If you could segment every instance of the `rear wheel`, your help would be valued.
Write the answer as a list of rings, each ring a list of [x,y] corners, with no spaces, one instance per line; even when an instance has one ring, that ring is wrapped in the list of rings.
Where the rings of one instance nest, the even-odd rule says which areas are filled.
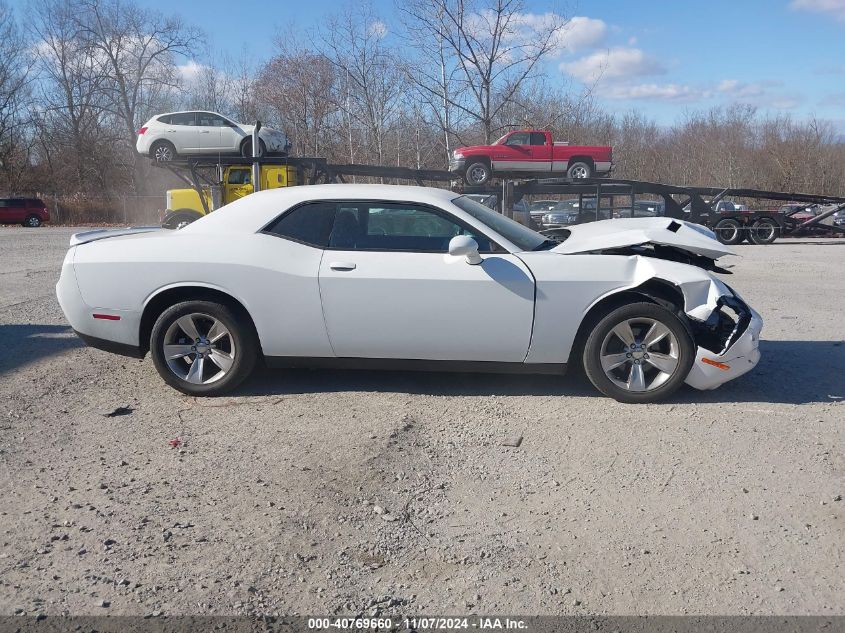
[[[583,354],[584,369],[592,384],[605,395],[625,403],[649,403],[667,398],[682,385],[692,366],[695,355],[695,346],[685,325],[673,312],[659,305],[645,302],[631,304],[615,309],[600,321],[588,337]]]
[[[567,173],[567,177],[571,179],[579,179],[590,178],[592,175],[592,169],[591,165],[582,161],[571,164],[568,168]]]
[[[713,228],[719,242],[728,245],[736,245],[743,241],[743,232],[741,224],[733,219],[727,218],[719,221]]]
[[[771,218],[760,218],[751,225],[749,237],[751,242],[758,245],[765,245],[773,243],[779,235],[779,226],[776,221]]]
[[[177,304],[164,311],[156,321],[151,334],[150,349],[155,367],[165,382],[183,393],[194,395],[215,395],[233,389],[251,374],[259,352],[258,342],[253,329],[247,318],[235,312],[226,305],[209,301],[192,300]]]
[[[32,214],[27,216],[22,225],[26,227],[36,228],[41,226],[42,222],[40,218],[36,215]]]
[[[151,146],[150,157],[157,161],[164,162],[174,161],[177,157],[177,153],[173,144],[167,141],[158,141]]]

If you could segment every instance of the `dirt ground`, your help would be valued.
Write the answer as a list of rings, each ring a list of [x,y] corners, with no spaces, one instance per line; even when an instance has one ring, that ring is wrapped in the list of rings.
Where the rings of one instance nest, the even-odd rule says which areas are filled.
[[[194,400],[165,387],[151,364],[85,348],[66,326],[53,291],[72,228],[0,228],[0,614],[469,614],[845,614],[845,430],[845,319],[845,240],[781,241],[768,247],[742,246],[730,282],[765,318],[761,363],[754,372],[711,393],[683,389],[673,401],[659,405],[622,405],[600,396],[582,381],[549,377],[321,371],[264,371],[227,398]],[[518,447],[502,445],[515,436],[524,438]],[[119,406],[132,411],[108,417]]]

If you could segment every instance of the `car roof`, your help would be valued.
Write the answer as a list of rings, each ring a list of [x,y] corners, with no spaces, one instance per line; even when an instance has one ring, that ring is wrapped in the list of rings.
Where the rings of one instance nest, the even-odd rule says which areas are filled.
[[[182,229],[187,232],[239,232],[254,233],[262,228],[284,211],[303,202],[333,200],[376,200],[419,203],[437,206],[461,196],[449,190],[425,187],[375,184],[324,184],[320,185],[296,186],[271,189],[251,194],[226,205]]]

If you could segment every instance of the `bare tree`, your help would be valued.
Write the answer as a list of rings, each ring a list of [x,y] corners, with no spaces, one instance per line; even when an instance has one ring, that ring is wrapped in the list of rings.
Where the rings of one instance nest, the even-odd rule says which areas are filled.
[[[164,92],[178,87],[177,58],[189,58],[202,41],[199,30],[182,22],[178,16],[166,16],[157,12],[141,8],[136,3],[119,0],[79,0],[79,5],[74,12],[74,20],[79,33],[96,53],[103,66],[106,80],[104,86],[110,99],[110,108],[123,124],[124,137],[131,147],[134,143],[137,127],[158,105]]]
[[[386,132],[398,110],[403,89],[404,78],[397,55],[384,42],[389,33],[385,24],[377,18],[371,6],[366,4],[347,7],[340,15],[331,17],[315,37],[316,49],[334,66],[338,80],[334,103],[345,115],[351,162],[355,160],[353,136],[357,133],[362,133],[363,139],[374,149],[375,157],[380,163],[384,161]]]
[[[406,17],[417,49],[443,51],[443,61],[438,68],[439,77],[425,70],[426,63],[417,64],[411,76],[417,78],[416,85],[465,115],[480,127],[484,141],[490,143],[499,131],[495,123],[499,114],[513,99],[525,82],[539,73],[541,61],[558,48],[561,32],[567,22],[555,13],[546,14],[544,23],[537,28],[527,22],[523,0],[421,0],[400,6]]]
[[[0,164],[6,187],[11,190],[17,190],[20,186],[27,149],[26,141],[26,128],[30,120],[28,110],[31,94],[30,88],[33,60],[26,47],[18,24],[9,6],[4,2],[0,2]]]

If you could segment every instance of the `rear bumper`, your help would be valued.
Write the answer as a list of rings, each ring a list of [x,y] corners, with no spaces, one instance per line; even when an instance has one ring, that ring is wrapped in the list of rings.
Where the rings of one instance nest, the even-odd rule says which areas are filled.
[[[91,347],[115,354],[140,359],[144,359],[145,353],[137,346],[113,341],[85,334],[74,329],[74,331],[81,340]]]
[[[139,350],[140,312],[114,309],[88,305],[83,298],[78,285],[73,263],[76,247],[71,247],[65,258],[59,280],[56,286],[56,293],[59,304],[68,322],[74,330],[85,342],[94,347],[123,354],[132,349]],[[94,318],[95,314],[106,314],[117,318],[112,319]]]
[[[761,316],[755,311],[749,307],[750,319],[744,332],[738,337],[736,341],[720,354],[715,354],[711,351],[701,347],[697,349],[696,359],[690,372],[685,382],[696,389],[707,390],[713,389],[750,371],[757,365],[760,359],[759,342],[763,324]]]

